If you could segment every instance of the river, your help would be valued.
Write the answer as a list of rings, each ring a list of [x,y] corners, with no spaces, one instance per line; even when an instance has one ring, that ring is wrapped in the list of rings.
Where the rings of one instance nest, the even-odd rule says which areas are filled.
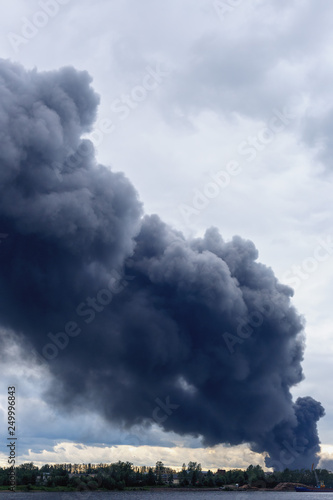
[[[18,500],[107,500],[113,499],[116,500],[189,500],[214,500],[218,498],[224,500],[305,500],[327,500],[333,500],[333,493],[326,493],[322,492],[318,493],[309,492],[305,493],[287,492],[269,492],[265,491],[247,492],[202,491],[198,490],[182,491],[163,490],[165,491],[138,491],[116,492],[87,492],[81,493],[77,492],[69,493],[37,492],[19,492],[15,493],[13,499]],[[6,499],[11,498],[11,492],[0,492],[0,499]]]

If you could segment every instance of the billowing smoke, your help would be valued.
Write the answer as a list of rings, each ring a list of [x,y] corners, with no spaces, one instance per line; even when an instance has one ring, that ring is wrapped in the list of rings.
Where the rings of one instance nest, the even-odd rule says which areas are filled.
[[[1,188],[0,199],[0,232],[9,236],[1,247],[0,316],[2,325],[21,334],[49,366],[54,376],[54,383],[47,397],[69,410],[74,406],[95,407],[114,424],[127,427],[157,423],[166,430],[183,435],[202,436],[205,445],[250,443],[254,450],[267,453],[267,464],[280,469],[312,466],[319,448],[317,421],[324,413],[322,406],[308,396],[293,403],[289,388],[302,381],[303,321],[289,302],[293,291],[278,282],[271,269],[257,262],[258,253],[252,242],[237,237],[226,243],[215,228],[208,229],[203,238],[188,240],[155,216],[144,216],[136,191],[124,175],[96,163],[93,144],[81,136],[92,129],[99,99],[90,86],[91,79],[87,73],[68,68],[53,72],[28,71],[7,61],[0,61]]]

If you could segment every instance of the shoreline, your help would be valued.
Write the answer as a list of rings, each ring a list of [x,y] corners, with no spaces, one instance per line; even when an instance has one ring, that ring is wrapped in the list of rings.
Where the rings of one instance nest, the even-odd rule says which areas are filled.
[[[273,488],[258,487],[246,485],[240,487],[236,487],[233,485],[227,485],[223,487],[181,487],[176,486],[172,487],[164,486],[159,486],[129,487],[122,490],[115,489],[113,490],[102,489],[92,490],[87,489],[86,491],[93,493],[99,493],[115,491],[122,491],[126,492],[133,491],[160,492],[211,492],[209,491],[216,492],[216,491],[223,492],[239,492],[239,493],[260,491],[267,492],[295,492],[295,487],[308,487],[301,483],[296,483],[286,482],[284,483],[280,483]],[[47,487],[39,489],[35,488],[29,489],[25,489],[22,485],[16,487],[16,492],[43,492],[47,493],[62,492],[74,493],[78,491],[77,489],[61,488],[62,487],[54,488],[50,487],[48,490]],[[0,489],[0,493],[6,492],[13,493],[13,491],[6,489]]]

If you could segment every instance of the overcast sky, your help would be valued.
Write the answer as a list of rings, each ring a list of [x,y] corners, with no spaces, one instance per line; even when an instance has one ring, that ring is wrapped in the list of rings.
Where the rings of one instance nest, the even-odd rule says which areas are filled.
[[[235,234],[252,240],[258,249],[260,261],[272,268],[280,281],[293,287],[295,291],[293,302],[306,321],[305,380],[292,390],[295,397],[311,395],[325,406],[326,415],[319,423],[323,459],[333,458],[333,396],[331,392],[333,335],[331,298],[333,294],[332,161],[331,131],[333,126],[332,65],[332,28],[333,6],[330,1],[258,0],[168,0],[67,0],[39,1],[13,0],[3,4],[0,26],[0,57],[21,63],[28,69],[51,70],[70,65],[89,72],[93,79],[93,87],[101,98],[95,130],[90,136],[96,147],[98,160],[116,171],[123,171],[136,188],[147,214],[157,213],[165,221],[188,236],[202,235],[207,227],[216,226],[227,241]],[[167,465],[178,466],[190,460],[201,462],[204,468],[245,467],[251,462],[263,464],[263,458],[243,446],[202,450],[199,439],[181,437],[171,433],[163,433],[157,426],[143,434],[135,431],[125,432],[106,424],[97,414],[77,412],[61,414],[41,398],[48,376],[47,369],[34,367],[25,354],[8,338],[7,349],[2,355],[1,422],[6,430],[6,385],[16,385],[18,394],[19,456],[21,462],[101,462],[129,460],[137,464],[153,464],[161,458]],[[1,457],[4,464],[7,456],[3,445]],[[6,245],[3,237],[0,249]]]

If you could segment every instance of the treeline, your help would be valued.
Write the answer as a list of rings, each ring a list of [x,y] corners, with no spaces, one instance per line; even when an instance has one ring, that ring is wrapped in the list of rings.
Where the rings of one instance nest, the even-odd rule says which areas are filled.
[[[236,469],[221,472],[213,473],[209,471],[203,475],[200,464],[195,467],[191,461],[187,469],[184,463],[182,469],[178,474],[179,486],[199,486],[218,487],[238,484],[239,486],[248,485],[259,488],[273,488],[280,483],[288,482],[295,483],[301,483],[310,486],[316,486],[316,479],[313,471],[304,469],[298,470],[291,470],[287,468],[283,471],[276,471],[273,473],[265,473],[259,465],[254,466],[250,465],[246,470]],[[316,469],[318,480],[323,482],[326,487],[333,487],[333,474],[325,469]]]
[[[221,470],[215,473],[211,471],[202,471],[201,465],[195,462],[189,462],[187,466],[183,464],[182,469],[178,472],[166,466],[159,460],[154,467],[134,467],[132,463],[119,461],[106,466],[95,468],[80,474],[69,474],[67,470],[49,465],[38,468],[32,463],[27,463],[16,467],[16,485],[24,485],[28,490],[36,487],[45,488],[66,487],[70,490],[91,491],[99,489],[114,490],[122,490],[126,487],[143,487],[156,486],[173,487],[177,486],[190,487],[220,487],[237,484],[241,486],[246,484],[261,488],[274,488],[278,483],[285,482],[302,483],[306,485],[316,485],[316,480],[313,472],[309,470],[292,470],[286,469],[281,472],[265,473],[259,465],[250,465],[246,470],[236,469],[227,471]],[[323,481],[327,487],[333,487],[333,474],[325,469],[317,469],[318,481]],[[0,486],[9,486],[9,469],[0,468]]]
[[[308,486],[316,486],[316,480],[314,472],[306,469],[296,470],[292,470],[287,468],[283,471],[276,471],[272,473],[265,473],[261,467],[251,465],[245,470],[236,469],[227,471],[222,477],[215,478],[215,484],[219,487],[222,480],[222,485],[239,484],[239,486],[243,486],[245,484],[259,488],[273,488],[279,484],[288,482],[293,483],[301,483]],[[323,481],[326,487],[333,487],[333,473],[332,473],[325,469],[316,469],[317,476],[319,481]]]

